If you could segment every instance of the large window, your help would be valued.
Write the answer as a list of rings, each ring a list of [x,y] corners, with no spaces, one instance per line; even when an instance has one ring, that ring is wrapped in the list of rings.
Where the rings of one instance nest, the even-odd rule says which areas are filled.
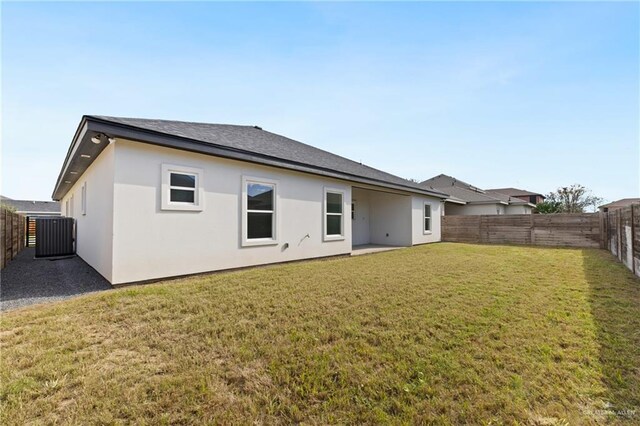
[[[277,185],[275,181],[244,177],[243,182],[243,245],[252,245],[273,244],[277,243],[277,215],[277,195],[276,191]]]
[[[424,226],[423,231],[426,233],[430,233],[432,229],[432,218],[431,205],[426,203],[424,205]]]
[[[344,203],[344,192],[339,190],[325,189],[325,201],[324,212],[325,218],[324,225],[325,232],[324,239],[327,240],[344,239],[344,224],[343,215]]]
[[[194,210],[198,211],[202,210],[203,206],[201,182],[203,173],[201,169],[163,164],[162,167],[162,210]]]

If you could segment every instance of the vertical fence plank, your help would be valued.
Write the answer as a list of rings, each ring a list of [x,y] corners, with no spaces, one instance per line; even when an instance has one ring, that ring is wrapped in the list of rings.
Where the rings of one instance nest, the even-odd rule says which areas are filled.
[[[0,256],[0,268],[4,268],[5,264],[5,251],[6,243],[5,239],[6,231],[6,220],[5,209],[0,209],[0,243],[2,252]]]
[[[0,257],[0,269],[2,269],[24,248],[25,230],[26,222],[23,216],[3,208],[0,211],[1,230],[0,235],[1,250]]]

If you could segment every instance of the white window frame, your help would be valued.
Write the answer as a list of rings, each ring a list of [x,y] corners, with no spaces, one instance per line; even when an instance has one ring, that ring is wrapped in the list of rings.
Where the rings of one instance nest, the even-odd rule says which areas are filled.
[[[70,217],[75,217],[74,214],[74,195],[72,194],[69,200],[70,202]]]
[[[87,184],[85,180],[81,188],[81,213],[84,217],[86,215],[87,205]]]
[[[204,191],[202,185],[204,173],[202,169],[177,165],[167,164],[162,164],[161,179],[161,210],[182,211],[202,211],[204,208]],[[170,185],[170,178],[172,173],[191,175],[195,176],[195,188],[178,187]],[[171,201],[171,189],[190,190],[194,190],[194,202],[177,202]]]
[[[345,240],[345,200],[346,190],[334,188],[326,187],[324,188],[323,207],[323,241],[340,241]],[[327,213],[327,196],[329,193],[340,194],[342,198],[342,213]],[[336,216],[341,216],[341,235],[327,235],[328,228],[327,223],[327,218],[329,215]]]
[[[424,235],[432,234],[433,226],[433,208],[431,204],[432,203],[425,202],[423,206],[422,224],[423,232]],[[429,218],[429,229],[426,229],[426,221],[427,217]],[[428,217],[427,214],[427,208],[429,211],[429,215]]]
[[[278,234],[279,228],[279,220],[278,207],[279,203],[278,186],[279,182],[276,180],[258,177],[242,176],[241,225],[242,247],[275,245],[279,244]],[[272,186],[274,191],[273,200],[273,210],[249,210],[247,197],[248,193],[247,189],[249,184],[259,184]],[[248,213],[252,212],[257,213],[272,213],[272,226],[273,234],[272,238],[260,238],[248,239]]]

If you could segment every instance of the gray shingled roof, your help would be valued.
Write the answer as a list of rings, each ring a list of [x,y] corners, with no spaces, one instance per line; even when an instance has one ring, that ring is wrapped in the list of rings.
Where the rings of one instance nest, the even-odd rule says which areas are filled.
[[[450,194],[452,198],[462,200],[468,203],[497,203],[502,202],[514,205],[528,205],[528,202],[497,190],[484,190],[451,176],[441,174],[421,182],[421,185],[430,188]]]
[[[629,206],[633,204],[635,204],[640,203],[640,198],[624,198],[610,203],[599,206],[599,208],[619,208]]]
[[[530,204],[530,203],[514,196],[510,196],[504,193],[497,192],[493,190],[486,190],[487,195],[501,200],[513,205],[526,205]]]
[[[469,203],[500,203],[502,200],[489,196],[486,194],[461,187],[453,185],[455,186],[444,187],[442,188],[433,188],[439,191],[445,192],[454,197]]]
[[[483,190],[475,186],[451,176],[443,174],[441,174],[421,182],[421,185],[428,187],[437,188],[447,188],[451,186],[455,186],[463,188],[472,190],[483,193]]]
[[[229,125],[149,119],[102,116],[85,116],[88,118],[154,132],[202,142],[236,151],[241,151],[297,164],[396,185],[422,192],[426,191],[437,196],[447,195],[434,190],[430,191],[419,184],[331,153],[277,134],[267,131],[255,126]]]
[[[488,192],[495,192],[508,195],[513,197],[520,196],[543,195],[543,194],[533,192],[516,188],[496,188],[492,189],[485,190]]]
[[[25,213],[60,213],[60,202],[48,201],[20,200],[14,200],[6,197],[2,197],[1,203],[15,208],[16,212]]]

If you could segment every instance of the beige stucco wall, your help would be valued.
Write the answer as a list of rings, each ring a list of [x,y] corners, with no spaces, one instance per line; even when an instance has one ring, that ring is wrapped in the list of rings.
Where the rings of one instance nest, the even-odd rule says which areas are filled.
[[[344,182],[291,171],[122,140],[118,140],[116,150],[113,280],[115,284],[216,270],[351,253],[351,225],[350,212],[351,186]],[[241,247],[241,198],[243,176],[277,180],[278,206],[277,211],[278,245]],[[204,206],[202,211],[165,211],[160,208],[161,165],[165,163],[203,169]],[[323,200],[325,187],[344,190],[344,239],[337,241],[323,241]]]
[[[353,188],[352,195],[356,205],[353,222],[353,245],[368,244],[376,244],[406,246],[439,241],[441,233],[440,229],[442,203],[440,199],[423,196],[393,194],[372,190],[366,190],[359,188]],[[429,233],[423,231],[424,203],[431,205],[432,229]]]
[[[353,245],[371,244],[370,229],[370,202],[369,191],[358,188],[352,188],[352,200],[355,204],[355,213],[352,222],[352,241]]]
[[[113,216],[114,174],[115,144],[109,144],[82,175],[61,201],[61,210],[63,215],[75,217],[76,221],[76,247],[78,256],[90,265],[111,282],[113,278],[112,262],[113,256]],[[82,187],[86,183],[86,214],[82,214]],[[65,209],[69,202],[69,212]]]
[[[442,209],[444,204],[440,199],[420,196],[412,196],[411,206],[412,206],[412,245],[436,242],[441,240],[441,225]],[[424,216],[424,204],[427,203],[431,206],[431,221],[432,227],[431,232],[424,232],[423,220]]]
[[[352,245],[351,199],[354,190],[356,200],[366,205],[367,232],[363,239],[369,243],[407,246],[440,240],[440,221],[442,204],[439,199],[406,194],[366,191],[358,196],[358,188],[353,189],[350,182],[146,144],[118,139],[104,150],[61,201],[64,214],[66,203],[73,198],[73,215],[77,220],[77,254],[113,284],[118,284],[225,269],[350,253]],[[247,247],[242,245],[242,177],[277,181],[277,244]],[[202,169],[203,207],[201,211],[185,211],[163,210],[161,204],[162,164]],[[326,188],[341,190],[344,194],[344,238],[332,241],[324,239],[324,192]],[[425,234],[422,227],[424,201],[432,206],[432,232]],[[82,214],[81,187],[87,183],[87,212]]]
[[[462,205],[451,203],[447,203],[445,209],[445,215],[488,215],[505,214],[505,205],[499,204],[470,204]]]
[[[370,243],[375,244],[398,246],[408,246],[412,245],[411,214],[411,195],[404,195],[392,194],[383,192],[371,191],[369,195],[370,211]]]
[[[525,205],[510,205],[505,207],[505,214],[532,214],[532,207]]]

